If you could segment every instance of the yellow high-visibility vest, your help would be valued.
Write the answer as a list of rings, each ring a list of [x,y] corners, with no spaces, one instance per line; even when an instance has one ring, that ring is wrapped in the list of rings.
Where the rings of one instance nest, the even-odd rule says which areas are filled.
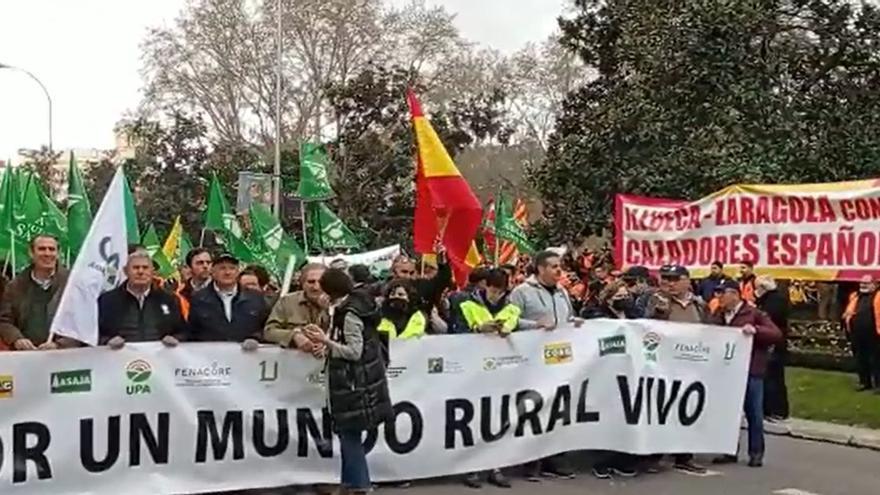
[[[478,331],[478,328],[485,323],[495,320],[502,321],[502,333],[509,333],[515,330],[518,324],[521,312],[520,308],[510,303],[493,316],[487,307],[474,301],[466,301],[461,304],[461,310],[469,328],[473,331]]]
[[[378,327],[378,331],[387,333],[389,339],[401,338],[402,339],[416,338],[424,335],[426,330],[426,319],[424,315],[421,311],[416,311],[410,318],[404,330],[398,335],[397,330],[393,322],[385,318],[382,319]]]

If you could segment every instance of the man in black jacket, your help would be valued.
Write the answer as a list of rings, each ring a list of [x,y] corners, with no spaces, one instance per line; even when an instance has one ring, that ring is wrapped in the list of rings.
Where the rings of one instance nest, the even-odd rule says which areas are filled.
[[[766,374],[764,380],[764,399],[763,408],[765,417],[774,420],[785,419],[789,418],[789,404],[785,376],[785,368],[788,357],[787,339],[788,335],[789,303],[788,297],[779,290],[774,279],[767,276],[759,276],[756,280],[756,306],[766,313],[783,334],[782,342],[774,346],[770,353]]]
[[[142,248],[136,248],[129,255],[125,270],[127,281],[115,289],[101,295],[98,302],[99,308],[99,342],[113,349],[120,349],[128,342],[138,342],[161,341],[168,346],[176,346],[186,333],[186,324],[182,317],[177,298],[172,294],[152,285],[154,274],[153,264],[148,253]]]
[[[189,320],[192,339],[196,341],[211,342],[241,342],[244,350],[255,350],[258,346],[269,311],[268,305],[261,294],[239,287],[237,282],[239,260],[228,252],[215,257],[212,269],[212,283],[192,295]]]

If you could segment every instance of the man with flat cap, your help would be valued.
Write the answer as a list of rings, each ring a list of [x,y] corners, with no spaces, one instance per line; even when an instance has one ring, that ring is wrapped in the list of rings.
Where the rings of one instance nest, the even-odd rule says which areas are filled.
[[[206,287],[194,293],[191,299],[191,306],[189,320],[192,340],[207,342],[240,342],[245,350],[255,350],[258,346],[269,311],[268,303],[260,293],[240,287],[238,283],[239,260],[230,253],[222,253],[214,259],[212,270],[212,282]]]

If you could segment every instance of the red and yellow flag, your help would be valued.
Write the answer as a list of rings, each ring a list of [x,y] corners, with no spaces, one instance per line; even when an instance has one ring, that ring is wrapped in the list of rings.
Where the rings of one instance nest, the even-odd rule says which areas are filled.
[[[497,263],[498,265],[511,264],[516,265],[519,254],[515,243],[508,241],[503,241],[500,247]],[[517,199],[514,208],[514,218],[521,227],[527,227],[527,208],[525,202],[521,199]]]
[[[478,200],[459,171],[430,123],[423,113],[420,103],[412,90],[408,90],[407,94],[418,150],[414,227],[414,248],[419,254],[431,253],[437,239],[444,246],[453,269],[456,281],[459,285],[466,283],[468,274],[481,260],[474,241],[481,223],[482,209]]]

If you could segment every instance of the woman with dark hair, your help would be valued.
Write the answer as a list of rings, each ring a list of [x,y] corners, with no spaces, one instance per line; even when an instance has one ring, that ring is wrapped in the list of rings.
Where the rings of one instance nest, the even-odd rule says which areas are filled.
[[[379,426],[392,416],[392,407],[386,377],[386,365],[378,332],[379,316],[375,301],[364,291],[354,291],[354,283],[345,271],[338,269],[327,269],[320,279],[321,288],[330,298],[329,314],[331,322],[329,332],[325,334],[319,327],[311,326],[305,329],[305,334],[310,340],[324,344],[328,350],[325,367],[328,386],[329,404],[334,430],[339,437],[341,449],[341,485],[348,493],[361,494],[371,491],[372,486],[362,438],[364,432]]]
[[[378,328],[383,344],[387,350],[391,340],[398,338],[405,339],[421,337],[425,335],[427,323],[426,315],[418,307],[417,303],[418,298],[416,290],[409,280],[399,279],[391,281],[387,286],[384,295],[381,311],[381,319]]]
[[[633,298],[624,280],[617,280],[606,285],[598,295],[596,306],[589,311],[582,313],[582,317],[587,318],[633,319],[639,317]],[[608,451],[602,453],[592,469],[592,474],[599,479],[609,479],[615,476],[627,478],[636,476],[637,472],[635,468],[638,458],[628,453]]]

